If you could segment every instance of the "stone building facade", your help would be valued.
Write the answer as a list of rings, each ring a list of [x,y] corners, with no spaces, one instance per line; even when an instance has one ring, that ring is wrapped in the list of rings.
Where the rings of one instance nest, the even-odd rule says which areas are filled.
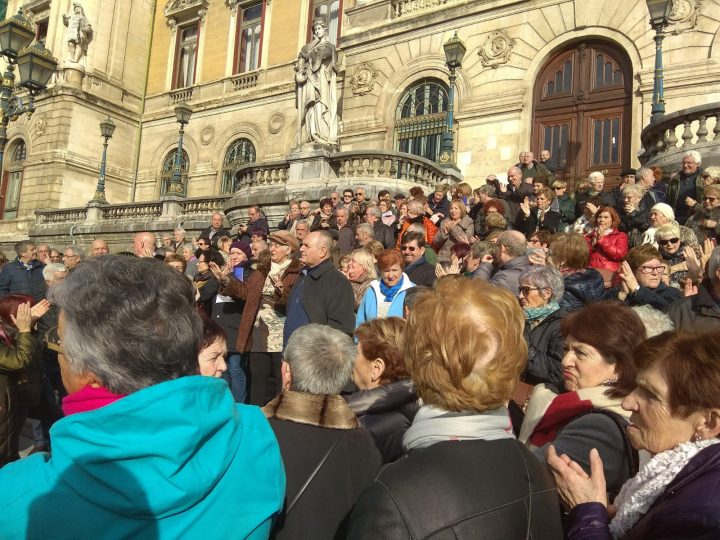
[[[479,185],[487,174],[504,172],[517,161],[517,151],[552,149],[555,168],[570,181],[598,168],[611,177],[624,167],[640,165],[641,131],[649,122],[656,48],[645,0],[194,0],[84,2],[83,6],[96,32],[85,59],[85,75],[80,88],[67,85],[61,69],[51,90],[39,100],[36,115],[11,123],[5,170],[22,169],[22,189],[16,218],[0,221],[0,240],[4,244],[29,234],[38,208],[66,209],[84,206],[94,193],[101,147],[98,124],[108,113],[119,126],[109,146],[107,197],[111,204],[160,201],[179,137],[172,107],[185,100],[195,109],[184,136],[186,195],[193,200],[230,195],[244,185],[241,178],[278,174],[271,190],[285,195],[284,171],[297,142],[294,71],[298,50],[310,39],[309,23],[317,13],[328,16],[331,37],[339,46],[340,155],[330,159],[340,177],[330,188],[371,178],[392,181],[385,166],[379,167],[371,152],[389,158],[401,151],[436,160],[447,111],[448,75],[442,44],[456,33],[467,49],[456,83],[454,130],[457,166],[470,185]],[[720,0],[673,0],[671,24],[664,42],[664,83],[667,113],[720,101]],[[47,20],[47,45],[59,58],[64,47],[62,17],[72,2],[53,0],[24,1],[37,20]],[[72,219],[39,220],[33,231],[59,239],[73,224]],[[11,161],[12,146],[22,139],[26,147],[26,159],[20,164]],[[701,120],[688,121],[688,146],[697,143]],[[717,109],[708,109],[703,127],[715,135]],[[138,228],[159,220],[133,210]],[[684,124],[677,125],[677,146],[683,145]],[[10,0],[7,14],[15,13],[19,0]],[[101,224],[86,230],[98,235],[104,230]],[[171,227],[173,215],[158,230]]]

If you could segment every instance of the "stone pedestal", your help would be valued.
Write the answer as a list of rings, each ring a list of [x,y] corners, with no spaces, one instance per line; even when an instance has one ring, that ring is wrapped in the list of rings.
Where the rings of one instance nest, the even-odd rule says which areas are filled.
[[[288,157],[289,167],[288,180],[286,185],[288,190],[318,186],[326,186],[337,179],[337,175],[330,165],[330,154],[335,148],[317,144],[306,145],[301,149],[295,149]]]
[[[102,211],[104,207],[108,206],[108,203],[101,203],[94,201],[88,203],[86,218],[85,221],[88,224],[95,224],[102,220],[103,216]]]
[[[63,86],[65,86],[80,90],[82,89],[82,84],[85,74],[85,69],[83,65],[79,63],[70,61],[64,61],[61,67],[63,75]]]
[[[176,195],[165,195],[160,198],[162,205],[162,219],[172,221],[176,221],[178,217],[182,213],[182,209],[179,203],[184,200],[184,198]]]

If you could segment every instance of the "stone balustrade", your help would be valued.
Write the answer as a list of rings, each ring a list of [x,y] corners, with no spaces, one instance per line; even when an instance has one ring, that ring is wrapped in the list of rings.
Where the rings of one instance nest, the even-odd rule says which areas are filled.
[[[331,154],[330,164],[338,171],[338,180],[344,180],[350,183],[354,181],[373,180],[385,181],[391,183],[401,180],[434,188],[436,184],[450,180],[450,174],[435,163],[419,156],[397,152],[390,153],[369,151],[362,153],[354,151]]]
[[[103,220],[115,220],[152,219],[162,216],[163,206],[161,202],[148,202],[146,203],[132,203],[108,205],[102,208],[101,214]]]
[[[289,163],[285,161],[272,162],[257,164],[249,164],[239,169],[236,174],[235,192],[239,189],[254,187],[269,187],[283,185],[288,181]]]
[[[169,96],[173,105],[180,104],[178,103],[190,101],[193,95],[193,87],[186,88],[175,91],[169,93]]]
[[[234,76],[229,80],[231,87],[232,91],[239,91],[248,89],[256,87],[258,84],[259,75],[258,71],[255,71],[247,73],[242,73]]]
[[[641,163],[647,166],[657,166],[668,172],[679,170],[681,166],[682,156],[686,151],[694,150],[699,151],[703,158],[702,163],[704,167],[710,165],[720,165],[720,101],[709,104],[683,109],[664,116],[661,120],[651,123],[642,130],[641,139],[644,151],[639,157]]]
[[[397,18],[416,14],[460,1],[461,0],[392,0],[391,4],[393,16]]]
[[[85,221],[87,214],[87,208],[67,208],[69,209],[47,210],[36,210],[36,224],[76,223]]]

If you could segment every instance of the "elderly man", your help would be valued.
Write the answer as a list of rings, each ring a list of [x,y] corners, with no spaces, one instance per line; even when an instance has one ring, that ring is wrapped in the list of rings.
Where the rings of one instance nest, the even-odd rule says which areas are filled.
[[[15,260],[5,264],[0,273],[0,297],[13,293],[29,295],[37,302],[45,297],[46,285],[42,274],[43,264],[36,257],[36,248],[33,242],[28,239],[15,244],[14,248],[17,256]]]
[[[604,174],[598,171],[594,171],[587,176],[590,183],[590,189],[586,194],[576,193],[576,201],[575,212],[576,216],[582,216],[588,199],[597,196],[600,200],[600,205],[605,206],[615,206],[615,199],[611,191],[604,191],[605,178]],[[598,209],[594,205],[590,207],[593,216]]]
[[[310,220],[311,218],[310,213],[311,215],[311,206],[310,202],[306,200],[301,200],[299,206],[299,215],[298,219],[305,220]]]
[[[519,167],[521,171],[521,175],[523,180],[530,178],[543,182],[544,186],[550,184],[554,179],[553,175],[545,165],[535,160],[533,152],[524,152],[521,165]]]
[[[427,262],[425,255],[426,241],[423,233],[408,231],[403,237],[403,241],[400,248],[405,264],[404,272],[415,285],[432,286],[436,279],[435,266]]]
[[[307,221],[308,220],[298,219],[295,224],[295,234],[299,243],[302,244],[302,242],[309,233],[309,225]]]
[[[395,246],[395,239],[392,231],[389,226],[382,222],[382,213],[377,206],[372,206],[367,208],[365,217],[366,223],[372,226],[373,230],[373,238],[381,243],[385,249],[389,249]]]
[[[372,225],[365,223],[361,223],[356,227],[356,231],[355,236],[357,246],[361,247],[365,247],[370,241],[374,240],[374,231]]]
[[[144,231],[135,234],[133,241],[133,252],[136,257],[154,257],[156,247],[156,238],[154,234],[150,232]]]
[[[109,253],[109,249],[108,245],[106,241],[102,239],[95,239],[91,245],[91,256],[95,257],[108,254]]]
[[[46,265],[53,261],[50,260],[50,253],[51,247],[46,243],[40,243],[42,244],[37,244],[36,249],[36,254],[37,260]]]
[[[83,260],[85,255],[83,249],[78,246],[74,245],[70,245],[65,248],[63,252],[62,262],[65,266],[69,272],[73,272],[76,268]]]
[[[229,230],[223,227],[224,217],[222,213],[214,213],[211,218],[211,225],[205,229],[200,233],[199,237],[209,239],[213,247],[217,247],[217,239],[223,236],[232,236]]]
[[[240,241],[251,243],[253,234],[257,236],[262,235],[265,239],[270,235],[269,225],[267,219],[259,206],[251,206],[248,210],[248,216],[249,220],[246,225],[240,225],[238,229],[238,236]]]
[[[488,281],[497,286],[510,290],[516,297],[519,293],[519,278],[522,273],[529,269],[532,265],[526,254],[527,248],[527,241],[524,235],[517,231],[505,231],[498,236],[494,248],[494,254],[485,256],[473,276]]]
[[[667,312],[675,326],[676,330],[682,330],[700,332],[712,332],[720,330],[720,247],[714,247],[707,264],[708,276],[697,288],[697,293],[677,300],[668,307]]]
[[[682,160],[682,171],[669,181],[666,202],[673,208],[677,222],[684,225],[690,214],[690,210],[697,202],[702,201],[704,184],[702,179],[701,154],[696,151],[689,151],[684,154]]]
[[[642,167],[636,171],[636,182],[642,184],[647,191],[648,195],[652,198],[652,202],[651,206],[657,203],[665,202],[665,193],[656,187],[656,179],[653,170],[647,167]]]
[[[301,538],[346,538],[346,518],[363,489],[371,483],[380,468],[381,458],[371,435],[359,426],[357,418],[345,401],[339,394],[350,379],[357,354],[357,349],[351,338],[338,330],[320,324],[309,324],[294,332],[284,350],[281,372],[283,388],[282,394],[263,407],[279,443],[287,479],[287,488],[285,509],[272,532],[277,540]]]
[[[551,153],[549,150],[545,149],[540,152],[540,156],[539,163],[543,165],[549,171],[553,174],[557,171],[550,165]]]
[[[203,323],[196,309],[194,288],[186,277],[157,260],[108,255],[87,260],[53,290],[52,301],[59,307],[60,369],[68,395],[62,403],[66,416],[53,426],[53,456],[36,454],[0,469],[0,510],[3,538],[35,538],[49,533],[56,538],[102,538],[111,535],[120,538],[200,538],[209,536],[235,538],[268,538],[273,517],[282,509],[286,481],[277,442],[260,409],[235,403],[224,380],[199,375],[198,355],[203,341]]]
[[[350,283],[344,275],[332,265],[333,237],[325,231],[315,231],[306,236],[300,248],[300,260],[305,266],[290,293],[286,308],[287,316],[284,328],[284,345],[296,329],[309,323],[316,323],[329,325],[351,335],[355,327],[354,296]]]
[[[523,182],[522,172],[519,167],[513,166],[508,171],[508,185],[500,183],[497,195],[498,198],[505,201],[508,205],[509,209],[508,217],[511,222],[514,222],[520,209],[520,204],[524,202],[525,198],[532,200],[534,199],[534,192],[533,185]]]
[[[352,251],[355,234],[349,222],[349,210],[345,207],[340,207],[336,209],[336,221],[338,229],[338,238],[336,246],[340,255],[344,255]]]
[[[188,242],[186,238],[186,233],[185,229],[181,227],[178,227],[173,229],[173,246],[177,255],[182,255],[182,246]]]

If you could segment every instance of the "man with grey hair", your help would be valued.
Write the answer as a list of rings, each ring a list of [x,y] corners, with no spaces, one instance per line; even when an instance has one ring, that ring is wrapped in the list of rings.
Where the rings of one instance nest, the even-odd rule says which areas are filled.
[[[286,310],[287,315],[284,327],[284,337],[283,341],[285,345],[293,332],[302,326],[311,323],[328,325],[345,333],[351,335],[355,327],[354,294],[349,281],[332,263],[333,238],[327,231],[314,231],[305,237],[300,248],[300,260],[305,266],[289,294]]]
[[[91,256],[95,257],[108,254],[109,252],[109,247],[106,241],[103,239],[98,238],[93,241],[91,245]]]
[[[341,256],[351,252],[353,248],[353,244],[355,237],[354,231],[349,222],[349,211],[345,206],[336,208],[336,221],[338,232],[337,248]]]
[[[611,191],[604,191],[605,177],[603,173],[599,171],[594,171],[589,174],[587,178],[590,184],[590,189],[585,193],[576,193],[576,197],[575,216],[582,216],[584,212],[587,200],[593,197],[599,197],[600,201],[599,206],[615,206],[615,197]],[[598,208],[591,204],[590,209],[594,215]]]
[[[534,194],[533,185],[523,182],[522,172],[518,166],[512,166],[508,171],[508,184],[499,183],[499,189],[496,197],[508,203],[509,211],[507,216],[511,222],[514,222],[521,205],[527,197],[530,200],[534,200]]]
[[[667,197],[666,202],[674,209],[676,221],[683,226],[690,215],[690,210],[697,202],[702,201],[704,184],[702,179],[701,154],[696,151],[687,151],[682,158],[682,171],[668,182]]]
[[[39,527],[57,538],[106,537],[110,523],[114,537],[175,537],[200,538],[204,536],[242,538],[267,538],[274,518],[282,510],[285,479],[278,444],[260,409],[235,403],[224,380],[199,375],[198,355],[203,341],[203,323],[196,309],[195,292],[189,280],[171,267],[153,259],[109,255],[88,259],[52,291],[51,299],[58,307],[59,366],[68,395],[63,403],[67,416],[54,424],[52,437],[53,455],[19,460],[0,469],[0,510],[3,538],[33,538]],[[218,501],[231,502],[243,511],[228,520],[228,507]]]
[[[385,249],[389,249],[395,246],[395,238],[389,226],[382,222],[382,213],[377,206],[368,206],[366,210],[365,219],[366,223],[372,226],[373,232],[373,238],[381,243]]]
[[[68,272],[73,272],[77,266],[84,258],[84,250],[78,246],[74,245],[70,245],[65,248],[63,252],[62,260]]]
[[[346,538],[346,518],[363,489],[370,484],[379,470],[381,459],[371,434],[358,426],[358,419],[339,393],[350,380],[358,350],[352,339],[341,331],[321,324],[308,324],[294,332],[288,341],[283,353],[282,376],[283,392],[263,408],[278,441],[284,464],[287,483],[285,510],[277,521],[273,534],[278,540],[303,537],[312,538]]]
[[[358,247],[365,247],[368,243],[374,239],[374,231],[372,225],[365,223],[360,223],[356,228],[356,232],[355,237]]]
[[[37,302],[45,297],[46,285],[42,274],[43,264],[37,260],[35,243],[30,240],[24,240],[15,244],[14,248],[17,256],[15,260],[6,263],[0,272],[0,297],[13,293],[29,295]]]
[[[653,205],[657,203],[665,202],[665,193],[660,189],[656,187],[656,181],[654,171],[647,167],[640,167],[637,171],[635,176],[636,178],[636,183],[642,184],[653,201]]]
[[[527,255],[527,241],[524,235],[517,231],[504,231],[497,237],[493,255],[484,256],[480,265],[472,276],[488,281],[494,285],[510,290],[516,297],[519,293],[519,281],[520,275],[530,269],[532,265]]]
[[[208,240],[213,247],[217,247],[217,240],[222,236],[226,236],[231,237],[232,235],[228,229],[224,228],[223,224],[224,222],[224,217],[222,213],[216,212],[212,214],[210,226],[200,232],[199,238],[204,238]]]
[[[678,330],[682,330],[702,332],[710,332],[720,330],[720,246],[714,248],[707,263],[707,278],[698,285],[696,293],[677,300],[668,307],[667,312]]]

